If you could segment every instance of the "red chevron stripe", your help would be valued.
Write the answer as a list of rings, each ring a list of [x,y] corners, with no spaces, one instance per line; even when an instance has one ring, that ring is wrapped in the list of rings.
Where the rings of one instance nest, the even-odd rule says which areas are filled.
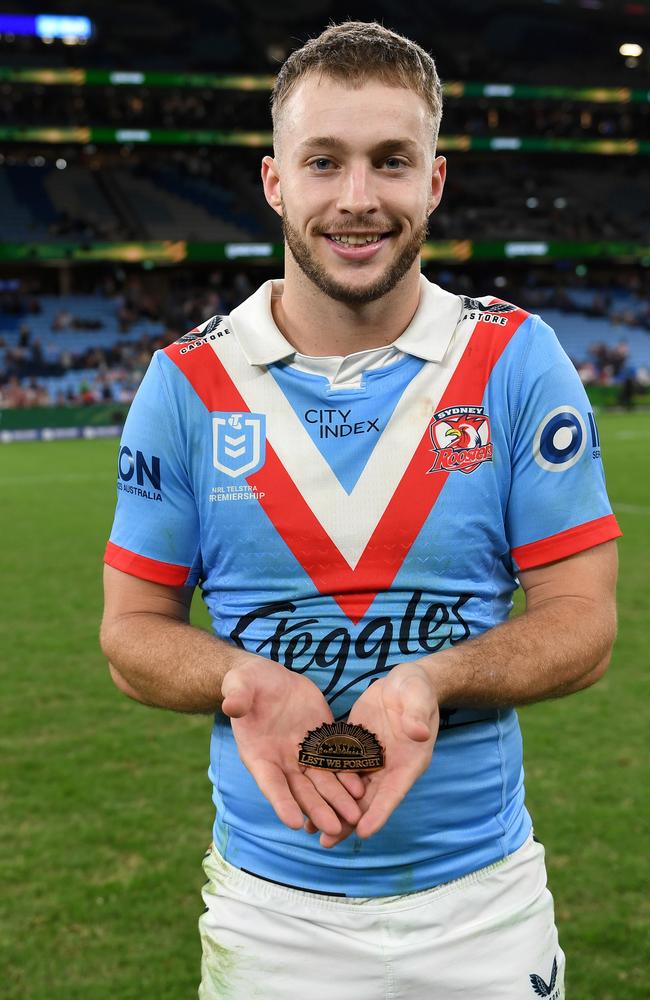
[[[273,525],[320,592],[334,598],[348,618],[356,624],[363,616],[379,592],[389,588],[437,500],[449,473],[426,474],[431,465],[432,451],[427,428],[392,498],[377,525],[356,567],[352,570],[335,544],[319,522],[268,442],[265,465],[251,477],[257,489],[266,495],[259,501]],[[456,405],[480,405],[492,370],[508,343],[528,314],[519,310],[506,315],[507,325],[478,323],[438,405],[438,409]],[[181,356],[179,344],[165,349],[169,357],[183,372],[209,411],[249,412],[247,405],[214,352],[200,349]]]

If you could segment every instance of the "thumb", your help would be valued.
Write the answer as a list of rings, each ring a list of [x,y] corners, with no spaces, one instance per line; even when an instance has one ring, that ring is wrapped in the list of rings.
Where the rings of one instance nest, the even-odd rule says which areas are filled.
[[[413,676],[405,679],[400,686],[399,692],[402,704],[402,726],[405,734],[411,739],[418,742],[428,741],[434,734],[432,724],[432,719],[436,712],[436,706],[433,701],[431,690],[422,677]]]
[[[244,684],[242,678],[235,676],[235,671],[229,671],[222,682],[222,712],[232,718],[239,718],[247,714],[252,709],[254,698],[254,692]]]

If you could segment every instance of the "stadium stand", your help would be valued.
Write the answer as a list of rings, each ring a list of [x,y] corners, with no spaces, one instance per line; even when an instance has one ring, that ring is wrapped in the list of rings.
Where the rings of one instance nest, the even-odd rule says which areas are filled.
[[[240,274],[222,294],[206,295],[203,287],[188,288],[177,306],[170,308],[162,295],[145,291],[136,282],[117,295],[43,295],[31,300],[30,310],[0,311],[0,406],[33,405],[35,397],[43,404],[107,400],[128,401],[136,389],[154,350],[168,343],[212,313],[232,308],[248,294],[250,286]],[[642,386],[650,381],[650,313],[644,299],[629,288],[611,288],[605,296],[599,287],[558,288],[557,283],[540,285],[529,280],[513,291],[512,299],[539,313],[552,326],[587,384],[612,385],[632,377]],[[448,275],[432,273],[428,276],[453,287]]]
[[[19,85],[8,83],[3,86],[0,105],[7,120],[33,126],[62,126],[71,121],[84,126],[111,125],[128,128],[269,130],[269,88],[257,92],[229,91],[225,100],[223,90],[205,88],[180,90],[132,85],[118,88],[58,86],[53,90],[40,84]],[[525,102],[500,96],[447,97],[445,111],[445,131],[451,135],[508,135],[592,139],[642,138],[649,133],[650,109],[646,103],[629,103],[623,109],[616,103],[602,103],[587,99],[579,101],[569,99],[551,101],[538,99]]]
[[[254,189],[246,173],[231,165],[221,184],[189,167],[197,157],[171,160],[152,150],[147,164],[136,158],[118,161],[110,157],[93,156],[92,167],[69,153],[65,169],[55,169],[51,163],[41,165],[15,161],[0,168],[0,212],[3,219],[3,239],[13,243],[64,240],[161,239],[207,241],[245,241],[268,238],[271,221],[277,237],[277,227],[260,191]],[[230,185],[229,178],[235,173],[239,176]]]
[[[320,30],[324,16],[318,6],[269,9],[259,0],[236,7],[199,0],[181,11],[146,0],[132,0],[127,19],[116,17],[98,0],[86,0],[85,9],[97,28],[86,46],[44,45],[36,40],[0,38],[0,117],[15,127],[90,126],[123,129],[231,130],[269,132],[268,88],[217,89],[207,83],[146,85],[140,72],[272,74],[296,42]],[[396,0],[386,0],[372,13],[431,48],[450,92],[446,98],[442,135],[483,139],[518,137],[631,141],[628,153],[649,133],[650,103],[638,96],[650,87],[649,60],[622,61],[611,41],[613,26],[637,23],[619,4],[615,17],[607,4],[563,6],[529,0],[504,8],[490,0],[444,1],[407,10]],[[215,244],[281,240],[278,218],[265,204],[259,181],[260,147],[118,142],[9,141],[0,142],[0,213],[3,242],[27,252],[38,243],[92,246],[98,241],[171,241]],[[214,313],[227,311],[281,266],[247,272],[234,263],[217,272],[171,268],[148,284],[139,264],[123,264],[119,276],[105,263],[89,277],[67,265],[45,282],[30,259],[7,272],[22,287],[18,299],[0,295],[0,406],[24,405],[31,400],[130,399],[152,351]],[[429,223],[432,241],[615,241],[650,248],[650,176],[645,155],[607,156],[575,153],[483,152],[450,147],[445,197]],[[472,296],[491,291],[540,313],[553,325],[586,382],[617,383],[631,375],[643,383],[650,365],[650,309],[647,304],[649,252],[635,263],[586,266],[577,257],[538,269],[506,260],[488,267],[477,258],[426,272],[443,286]],[[48,85],[43,76],[30,82],[11,80],[10,71],[46,68],[132,71],[129,83]],[[521,99],[508,96],[509,84],[528,84],[586,88],[579,98],[560,94]],[[493,80],[493,93],[463,97],[463,85]],[[344,20],[350,11],[337,3],[328,5],[327,17]],[[436,46],[441,16],[445,23],[444,46]],[[614,97],[603,98],[602,87],[618,88]]]
[[[76,164],[70,164],[65,171],[55,169],[47,171],[44,180],[44,186],[47,193],[56,209],[56,218],[49,228],[50,236],[57,235],[69,237],[70,233],[78,232],[80,227],[83,234],[106,239],[120,238],[125,234],[116,214],[96,180],[96,173]],[[38,171],[32,170],[32,176]]]
[[[29,167],[20,165],[0,171],[0,210],[3,223],[2,231],[4,239],[9,242],[24,242],[48,238],[48,224],[56,219],[56,211],[43,189],[42,178],[34,173]]]
[[[0,212],[6,224],[3,230],[7,242],[82,239],[161,239],[207,241],[242,241],[280,238],[277,216],[266,206],[258,179],[261,150],[214,151],[163,151],[154,147],[145,154],[112,155],[95,151],[90,158],[69,153],[66,169],[54,169],[51,160],[39,167],[15,154],[0,172]],[[449,153],[445,195],[429,226],[432,239],[559,240],[630,240],[650,244],[650,177],[645,160],[600,159],[601,170],[583,157],[546,156],[543,160],[489,153],[472,155]]]
[[[170,167],[162,167],[139,170],[137,174],[122,169],[111,172],[113,179],[119,186],[124,196],[141,222],[144,237],[154,239],[222,240],[227,241],[247,240],[261,235],[255,221],[249,216],[244,216],[233,209],[233,195],[218,186],[206,183],[201,189],[201,182],[178,174]]]

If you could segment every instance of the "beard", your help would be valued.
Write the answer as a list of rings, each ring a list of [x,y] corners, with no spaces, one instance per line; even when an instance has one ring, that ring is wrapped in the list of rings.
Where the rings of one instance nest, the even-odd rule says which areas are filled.
[[[330,298],[349,305],[361,305],[377,300],[390,292],[408,272],[419,255],[428,234],[428,220],[426,216],[415,230],[399,256],[388,265],[383,273],[372,283],[363,287],[351,286],[336,280],[316,258],[303,238],[289,220],[283,202],[282,228],[285,241],[295,261],[303,273],[316,287]],[[360,220],[354,226],[358,229],[366,229],[376,232],[376,224]]]

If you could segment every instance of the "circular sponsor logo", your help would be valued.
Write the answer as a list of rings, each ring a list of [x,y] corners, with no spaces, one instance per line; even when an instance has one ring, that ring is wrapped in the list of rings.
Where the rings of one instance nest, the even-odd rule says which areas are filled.
[[[541,421],[536,431],[533,442],[533,453],[535,460],[540,467],[551,472],[563,472],[574,466],[579,460],[585,450],[587,435],[584,419],[578,410],[568,405],[563,405],[552,410]]]

